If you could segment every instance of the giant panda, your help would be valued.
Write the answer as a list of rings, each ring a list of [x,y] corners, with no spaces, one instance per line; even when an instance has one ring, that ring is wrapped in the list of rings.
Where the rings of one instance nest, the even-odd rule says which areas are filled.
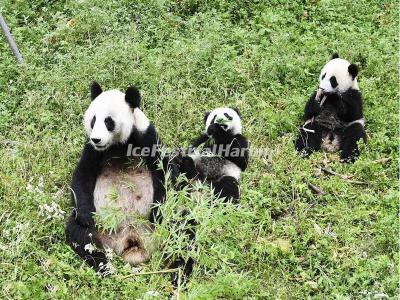
[[[226,107],[220,107],[206,113],[204,117],[205,131],[197,139],[193,141],[190,147],[184,151],[180,150],[174,153],[170,154],[170,164],[176,167],[174,179],[176,189],[182,189],[187,183],[180,184],[177,179],[178,174],[182,174],[191,182],[199,182],[207,184],[212,188],[216,197],[225,201],[231,201],[235,203],[239,202],[239,181],[241,173],[247,168],[249,156],[248,140],[242,134],[242,126],[239,110]],[[190,256],[186,262],[180,257],[171,264],[171,268],[182,268],[186,279],[191,273],[195,262]],[[189,219],[188,222],[191,226],[185,233],[191,241],[195,239],[195,227],[199,224],[193,219]],[[171,281],[176,287],[178,280],[177,274],[172,274]],[[184,211],[183,213],[184,217],[188,213]]]
[[[91,87],[91,95],[92,101],[84,116],[84,125],[88,139],[84,146],[80,159],[73,173],[71,186],[73,205],[74,209],[66,224],[66,234],[67,242],[78,255],[97,271],[103,272],[107,263],[107,257],[102,249],[111,249],[130,264],[135,265],[145,262],[149,259],[152,251],[152,242],[151,235],[157,214],[157,203],[162,203],[165,197],[164,176],[164,171],[159,167],[161,142],[154,127],[140,108],[140,94],[138,89],[130,86],[125,93],[118,90],[103,91],[99,84],[94,82]],[[96,225],[93,216],[94,212],[100,217],[106,213],[108,208],[116,210],[124,217],[119,219],[115,230],[111,232],[105,232]],[[129,156],[128,150],[132,148],[138,149],[141,156]],[[146,148],[152,151],[140,151]],[[96,249],[87,246],[95,245]]]
[[[308,156],[314,151],[322,150],[328,152],[335,152],[340,151],[340,157],[342,162],[354,162],[359,155],[359,150],[357,144],[360,139],[366,141],[366,133],[364,128],[363,107],[363,103],[362,96],[357,83],[358,67],[344,59],[342,59],[335,53],[330,61],[321,70],[319,80],[319,87],[311,96],[305,106],[304,113],[304,123],[300,128],[300,135],[295,143],[295,148],[301,152]]]
[[[206,113],[204,118],[205,130],[192,144],[187,152],[182,158],[180,170],[189,180],[194,179],[209,184],[213,189],[216,196],[223,199],[238,202],[239,198],[239,181],[241,173],[247,168],[249,156],[248,141],[242,134],[242,125],[239,110],[226,107],[220,107]]]

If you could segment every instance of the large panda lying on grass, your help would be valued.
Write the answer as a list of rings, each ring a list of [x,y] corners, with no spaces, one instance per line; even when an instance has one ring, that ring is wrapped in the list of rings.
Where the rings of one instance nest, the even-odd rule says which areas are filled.
[[[320,81],[318,90],[312,94],[305,107],[304,118],[305,123],[300,129],[300,135],[295,144],[296,150],[304,152],[307,157],[314,151],[323,150],[327,152],[334,152],[341,151],[340,157],[343,162],[354,162],[360,153],[356,142],[362,139],[366,142],[366,134],[364,129],[363,108],[362,96],[357,83],[358,67],[354,65],[334,54],[331,59],[323,68],[320,74]]]
[[[241,174],[247,167],[249,156],[248,141],[242,134],[242,127],[240,115],[238,110],[225,107],[221,107],[205,114],[204,122],[205,124],[205,132],[192,143],[188,155],[184,156],[181,165],[180,171],[185,174],[188,179],[193,179],[208,183],[213,189],[216,196],[237,202],[239,199],[239,180]]]
[[[66,232],[67,241],[75,252],[97,271],[105,271],[107,259],[103,251],[87,247],[95,244],[99,249],[109,248],[126,261],[133,265],[139,264],[148,260],[151,254],[152,244],[151,234],[157,213],[157,206],[153,205],[163,201],[165,196],[164,177],[164,171],[159,168],[161,142],[154,127],[140,109],[140,93],[135,87],[129,87],[125,94],[117,90],[103,91],[97,83],[92,83],[91,94],[92,101],[84,116],[84,123],[89,141],[85,145],[79,162],[73,174],[72,183],[73,204],[74,209],[72,214],[67,221]],[[119,213],[116,226],[113,232],[105,232],[99,229],[93,218],[93,212],[100,218],[115,211]],[[151,150],[139,157],[135,156],[128,157],[128,147],[135,147],[140,150],[146,148]]]

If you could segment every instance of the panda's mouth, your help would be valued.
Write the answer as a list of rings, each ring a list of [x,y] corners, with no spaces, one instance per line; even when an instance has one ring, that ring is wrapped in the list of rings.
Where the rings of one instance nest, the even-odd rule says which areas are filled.
[[[321,106],[323,105],[327,97],[327,96],[324,89],[322,88],[318,88],[317,92],[316,93],[315,99],[320,105]],[[321,98],[322,96],[322,100]]]
[[[100,151],[104,150],[108,148],[108,144],[102,145],[98,145],[92,144],[95,149],[96,150]]]
[[[321,99],[321,95],[322,97],[325,93],[325,90],[322,88],[318,88],[316,93],[315,100],[320,101]]]

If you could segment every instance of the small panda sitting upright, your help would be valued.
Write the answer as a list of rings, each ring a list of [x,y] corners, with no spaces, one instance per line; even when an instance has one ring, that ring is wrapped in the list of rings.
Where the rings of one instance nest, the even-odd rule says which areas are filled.
[[[248,151],[248,141],[242,134],[242,126],[239,111],[234,109],[222,107],[205,114],[205,133],[195,140],[189,150],[189,154],[182,157],[181,172],[185,174],[188,179],[196,179],[211,185],[215,193],[218,197],[232,200],[236,202],[239,200],[239,180],[241,172],[245,170],[247,166],[249,156]]]
[[[300,129],[300,135],[295,144],[296,150],[304,152],[307,157],[314,151],[323,150],[327,152],[334,152],[341,151],[340,157],[343,162],[354,162],[359,155],[357,143],[360,139],[366,140],[366,133],[364,129],[363,108],[363,102],[361,93],[359,89],[357,81],[358,67],[341,58],[335,53],[331,59],[323,68],[320,74],[320,81],[318,90],[312,94],[305,107],[304,118],[305,123]]]
[[[74,210],[67,221],[66,230],[67,241],[75,252],[97,271],[103,271],[108,259],[103,252],[87,246],[95,245],[99,248],[110,248],[127,262],[134,265],[147,261],[151,255],[152,243],[151,237],[155,216],[157,212],[153,205],[163,201],[165,196],[164,179],[164,172],[158,166],[160,159],[159,147],[161,143],[154,127],[139,107],[140,103],[140,93],[135,87],[129,87],[124,94],[117,90],[103,91],[97,83],[93,83],[91,87],[91,95],[92,101],[84,116],[84,124],[88,138],[77,166],[73,174],[71,187]],[[104,232],[95,225],[93,212],[100,217],[111,210],[116,210],[120,213],[117,225],[113,233]],[[140,149],[147,148],[153,150],[139,156],[128,157],[128,148],[133,146]],[[144,164],[140,163],[143,158]]]

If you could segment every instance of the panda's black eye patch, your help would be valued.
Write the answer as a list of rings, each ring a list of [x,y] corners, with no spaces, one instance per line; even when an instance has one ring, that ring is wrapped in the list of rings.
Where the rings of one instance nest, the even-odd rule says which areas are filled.
[[[336,88],[338,85],[338,83],[335,76],[332,76],[330,79],[330,81],[332,88]]]
[[[211,121],[210,124],[214,124],[216,119],[217,115],[214,115],[214,116]]]
[[[109,131],[113,131],[115,127],[115,123],[113,119],[110,117],[106,117],[104,121],[107,129]]]
[[[321,78],[322,80],[326,77],[326,73],[324,73]]]
[[[224,113],[224,114],[227,118],[228,120],[232,120],[233,119],[228,113]]]
[[[94,125],[96,121],[96,116],[93,116],[93,117],[90,123],[91,128],[93,129]]]

